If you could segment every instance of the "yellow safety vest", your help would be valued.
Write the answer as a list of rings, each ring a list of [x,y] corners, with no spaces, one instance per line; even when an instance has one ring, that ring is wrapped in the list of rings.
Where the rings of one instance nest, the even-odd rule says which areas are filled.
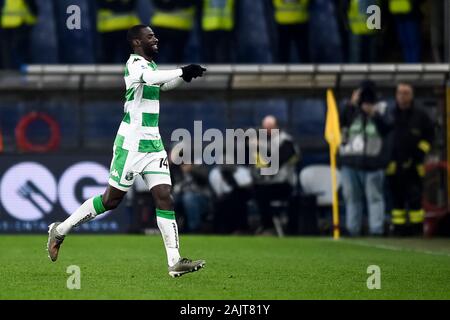
[[[160,10],[156,10],[154,14],[151,19],[151,25],[156,27],[160,27],[172,29],[185,30],[192,30],[194,25],[195,13],[195,6],[189,8],[177,10],[170,12]]]
[[[234,19],[233,15],[234,11],[234,0],[204,0],[203,6],[202,29],[205,31],[223,30],[228,31],[232,30],[234,27]]]
[[[369,35],[375,33],[375,30],[372,30],[367,27],[367,21],[368,17],[365,11],[360,11],[359,4],[360,0],[351,0],[350,5],[348,12],[348,18],[351,30],[353,34],[358,35]]]
[[[289,1],[283,0],[273,0],[273,4],[275,9],[275,21],[279,24],[287,25],[288,24],[297,24],[306,23],[309,19],[309,13],[308,8],[310,0],[293,0]]]
[[[24,0],[5,0],[5,2],[2,11],[1,24],[2,28],[16,28],[21,26],[24,24],[29,25],[33,25],[37,22],[37,18],[32,14]]]
[[[133,26],[141,23],[137,15],[132,12],[118,13],[112,11],[108,9],[99,9],[97,16],[97,28],[98,32],[110,32],[122,30],[127,30]]]
[[[412,4],[411,0],[389,0],[389,9],[391,13],[396,14],[407,14],[411,12],[412,10]]]

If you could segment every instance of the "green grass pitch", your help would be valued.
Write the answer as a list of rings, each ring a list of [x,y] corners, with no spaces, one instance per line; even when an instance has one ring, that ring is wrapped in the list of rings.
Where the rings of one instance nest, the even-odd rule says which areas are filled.
[[[51,263],[45,250],[46,236],[5,236],[0,236],[0,299],[217,299],[450,299],[450,239],[427,240],[415,239],[345,239],[334,241],[330,239],[293,237],[284,238],[258,237],[181,236],[181,252],[184,257],[207,259],[206,269],[174,279],[168,276],[164,248],[160,236],[121,236],[71,235],[65,240],[57,262]],[[381,270],[381,290],[371,290],[367,289],[367,268],[371,265],[378,265]],[[81,271],[81,290],[68,290],[66,284],[69,275],[66,268],[71,265],[78,265]]]

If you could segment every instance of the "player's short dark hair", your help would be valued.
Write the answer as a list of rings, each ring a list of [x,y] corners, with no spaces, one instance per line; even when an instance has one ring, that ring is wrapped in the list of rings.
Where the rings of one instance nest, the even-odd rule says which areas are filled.
[[[135,39],[138,39],[140,36],[141,30],[146,28],[149,26],[140,24],[141,25],[136,25],[130,28],[127,33],[127,40],[130,46],[133,47],[132,41]]]

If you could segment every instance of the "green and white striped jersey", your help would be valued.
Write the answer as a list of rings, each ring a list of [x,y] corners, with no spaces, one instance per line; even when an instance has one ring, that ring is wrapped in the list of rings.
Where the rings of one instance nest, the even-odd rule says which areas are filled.
[[[180,77],[182,72],[181,69],[166,71],[158,71],[156,63],[152,61],[150,62],[141,56],[132,53],[126,64],[124,77],[126,86],[124,113],[125,113],[117,134],[114,144],[119,147],[131,151],[145,152],[145,153],[162,151],[164,148],[158,128],[160,103],[159,103],[160,87],[171,82],[182,82]]]

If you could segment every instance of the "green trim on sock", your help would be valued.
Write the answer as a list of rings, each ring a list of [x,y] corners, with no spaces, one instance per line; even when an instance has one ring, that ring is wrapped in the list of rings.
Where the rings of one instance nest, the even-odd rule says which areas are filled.
[[[172,220],[175,220],[175,212],[170,210],[163,210],[156,208],[156,216],[159,217],[168,219]]]
[[[93,198],[93,202],[94,208],[97,214],[101,214],[105,212],[106,210],[102,202],[102,196],[100,195]]]

